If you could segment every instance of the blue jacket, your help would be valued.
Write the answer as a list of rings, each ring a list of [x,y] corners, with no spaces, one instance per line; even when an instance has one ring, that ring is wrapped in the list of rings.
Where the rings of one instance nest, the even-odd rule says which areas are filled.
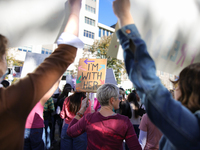
[[[147,113],[152,122],[159,128],[164,135],[163,136],[160,141],[160,149],[165,150],[200,150],[200,110],[194,114],[192,113],[178,101],[173,99],[170,92],[163,86],[160,80],[156,75],[156,69],[155,64],[153,60],[148,53],[146,45],[144,41],[140,37],[140,35],[135,25],[131,24],[123,27],[117,31],[117,36],[124,51],[124,57],[125,65],[129,78],[133,83],[140,97],[146,108]]]

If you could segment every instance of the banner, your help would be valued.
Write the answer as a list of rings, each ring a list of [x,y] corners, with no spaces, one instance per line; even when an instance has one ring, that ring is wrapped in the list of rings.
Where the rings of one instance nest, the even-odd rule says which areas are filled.
[[[99,87],[105,83],[106,70],[107,64],[107,59],[85,59],[81,58],[79,62],[77,78],[76,83],[76,91],[89,92],[96,93],[96,92],[98,88]]]
[[[131,0],[131,13],[133,17],[135,23],[141,35],[142,39],[144,39],[147,45],[148,50],[151,56],[154,60],[156,64],[157,69],[161,71],[167,72],[171,74],[178,75],[181,70],[188,65],[193,63],[200,62],[200,41],[199,43],[200,35],[200,30],[199,26],[200,22],[200,14],[199,12],[200,4],[198,1],[188,0],[161,0]],[[111,42],[111,45],[117,45],[118,41],[116,40]],[[118,54],[118,51],[112,48],[111,51]],[[122,52],[119,53],[122,55]]]
[[[4,0],[0,2],[0,14],[1,12],[0,19],[1,20],[0,27],[0,33],[8,38],[9,42],[9,47],[14,47],[34,45],[43,45],[54,44],[59,36],[63,31],[69,16],[70,9],[67,1],[65,0],[10,0]]]

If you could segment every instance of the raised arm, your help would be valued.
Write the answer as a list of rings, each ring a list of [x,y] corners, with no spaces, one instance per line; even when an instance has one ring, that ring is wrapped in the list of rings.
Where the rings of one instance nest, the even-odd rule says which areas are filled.
[[[130,79],[133,83],[135,88],[145,106],[148,115],[152,122],[158,127],[171,143],[167,145],[173,145],[179,149],[183,149],[190,144],[191,148],[199,143],[197,139],[199,138],[199,128],[198,121],[194,114],[193,114],[179,102],[174,100],[169,92],[162,84],[160,80],[156,75],[156,69],[155,64],[153,60],[148,53],[145,41],[141,39],[140,35],[135,25],[129,23],[133,23],[130,14],[126,11],[130,11],[130,4],[129,0],[115,0],[113,4],[113,8],[115,13],[119,19],[121,25],[121,29],[117,31],[117,36],[124,51],[124,56],[125,66]],[[161,141],[161,150],[164,146],[165,142],[163,144]],[[189,124],[185,123],[188,122]]]
[[[115,0],[113,3],[113,10],[118,19],[119,23],[119,26],[122,27],[130,24],[134,24],[134,21],[130,12],[130,1],[128,0]]]
[[[58,43],[58,47],[49,57],[45,59],[43,63],[39,66],[36,69],[33,73],[29,73],[26,77],[20,80],[15,84],[6,89],[3,89],[1,96],[2,101],[6,107],[5,107],[13,116],[18,117],[25,119],[28,115],[31,110],[35,105],[49,90],[58,80],[68,67],[72,62],[73,64],[76,54],[77,48],[83,48],[83,42],[77,37],[79,29],[78,30],[79,19],[79,15],[81,7],[81,0],[69,0],[71,7],[71,12],[66,26],[64,31],[60,37],[57,42]]]

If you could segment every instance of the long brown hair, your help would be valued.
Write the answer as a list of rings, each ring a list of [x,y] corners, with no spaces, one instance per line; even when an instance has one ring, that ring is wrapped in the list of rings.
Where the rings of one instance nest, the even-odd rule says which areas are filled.
[[[81,105],[81,101],[86,97],[85,94],[86,93],[80,92],[75,92],[74,94],[68,97],[69,101],[68,104],[68,108],[69,112],[74,113],[72,114],[76,114],[80,109]]]
[[[127,100],[128,100],[129,103],[133,103],[135,105],[135,109],[133,110],[135,115],[135,118],[138,118],[139,117],[138,110],[140,106],[138,102],[138,98],[136,94],[137,93],[131,92],[128,96]]]
[[[3,56],[6,52],[8,41],[6,37],[0,34],[0,59],[3,59]]]
[[[178,100],[179,101],[187,108],[193,113],[198,110],[200,110],[200,63],[194,63],[196,64],[192,64],[182,70],[177,81],[172,81],[173,84],[178,84],[181,91],[181,95]]]

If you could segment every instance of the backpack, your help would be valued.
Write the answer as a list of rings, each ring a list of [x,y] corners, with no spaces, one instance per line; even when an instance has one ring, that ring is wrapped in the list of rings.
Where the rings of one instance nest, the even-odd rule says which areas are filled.
[[[147,111],[143,108],[142,107],[143,103],[142,106],[141,104],[138,110],[138,115],[142,117],[146,112]]]

